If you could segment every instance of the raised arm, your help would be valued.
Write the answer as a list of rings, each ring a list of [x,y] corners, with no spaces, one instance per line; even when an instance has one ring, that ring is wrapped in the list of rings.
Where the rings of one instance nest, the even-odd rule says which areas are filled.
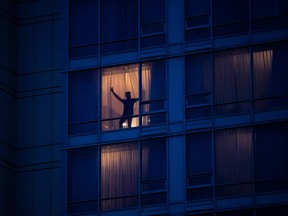
[[[114,91],[113,87],[110,88],[112,89],[110,89],[113,94],[118,100],[122,102],[124,100],[118,96]]]

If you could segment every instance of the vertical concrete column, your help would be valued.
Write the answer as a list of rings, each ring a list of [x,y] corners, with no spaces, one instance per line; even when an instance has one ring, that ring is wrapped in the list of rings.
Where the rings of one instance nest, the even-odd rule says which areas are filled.
[[[184,128],[184,111],[185,99],[184,94],[185,96],[184,75],[184,61],[183,57],[179,57],[175,58],[172,58],[168,59],[168,64],[167,68],[168,74],[168,87],[169,85],[168,92],[168,115],[169,133],[171,134],[176,133],[183,132]]]
[[[173,44],[182,43],[183,41],[183,35],[184,19],[183,21],[184,13],[184,1],[180,0],[167,0],[167,19],[168,27],[167,25],[168,40],[168,44]]]
[[[169,194],[170,210],[170,214],[173,215],[183,215],[181,214],[185,212],[185,166],[186,168],[185,161],[185,140],[183,135],[179,136],[170,137],[168,143],[168,154],[169,160],[168,164],[169,168]]]

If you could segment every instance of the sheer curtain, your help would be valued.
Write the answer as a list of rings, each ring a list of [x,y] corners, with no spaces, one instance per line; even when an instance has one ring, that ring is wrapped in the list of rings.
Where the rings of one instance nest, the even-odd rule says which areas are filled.
[[[81,149],[70,150],[68,156],[68,203],[68,212],[72,213],[92,211],[97,211],[98,207],[98,199],[99,195],[98,190],[98,161],[97,148],[85,148]]]
[[[267,50],[263,51],[257,51],[253,52],[253,60],[254,90],[254,95],[256,98],[260,98],[269,95],[271,90],[270,88],[270,84],[272,76],[272,68],[273,54],[273,50]]]
[[[141,75],[142,99],[141,97],[143,103],[141,108],[142,114],[148,113],[152,111],[160,111],[165,109],[165,103],[164,99],[166,98],[166,68],[165,61],[161,60],[158,61],[148,62],[141,64]],[[158,122],[164,123],[165,115],[153,114],[155,115],[146,115],[142,116],[142,125],[147,125],[155,123],[160,123]]]
[[[251,184],[249,184],[252,180],[252,169],[253,163],[252,152],[253,150],[251,128],[238,128],[234,129],[224,130],[216,133],[215,140],[215,162],[216,182],[216,186],[224,186],[222,190],[218,190],[218,194],[223,195],[235,195],[243,193],[251,193]],[[230,184],[236,184],[229,187],[225,189],[225,185],[229,185]],[[238,185],[244,183],[242,186]]]
[[[132,98],[139,98],[138,87],[139,86],[138,75],[139,71],[138,64],[133,64],[135,65],[130,65],[122,66],[107,68],[102,70],[102,100],[102,107],[101,114],[102,120],[107,119],[105,120],[116,118],[121,118],[123,111],[123,104],[118,100],[114,96],[111,91],[112,86],[114,90],[121,98],[126,99],[125,92],[130,91]],[[102,121],[102,130],[109,130],[118,129],[119,125],[118,123],[119,119],[116,120]],[[138,118],[132,118],[132,127],[138,126]],[[138,115],[138,101],[134,105],[134,115]]]
[[[216,110],[216,114],[219,113],[220,114],[226,113],[243,111],[246,109],[245,104],[236,104],[237,101],[249,100],[251,91],[251,86],[250,82],[251,78],[250,71],[250,57],[248,48],[241,49],[228,50],[216,53],[214,59],[214,72],[215,74],[214,79],[215,89],[215,101],[217,104],[226,103],[230,103],[230,105],[223,106]]]
[[[138,190],[139,168],[139,158],[138,143],[129,143],[127,144],[122,144],[102,146],[101,151],[101,186],[102,210],[107,210],[112,209],[129,207],[134,206],[138,204]]]

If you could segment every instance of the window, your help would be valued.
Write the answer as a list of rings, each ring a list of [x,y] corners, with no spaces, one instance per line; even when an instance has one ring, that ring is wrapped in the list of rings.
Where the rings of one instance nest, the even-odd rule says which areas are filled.
[[[288,107],[288,72],[284,69],[288,67],[288,45],[287,41],[280,43],[270,44],[258,46],[255,46],[253,50],[253,63],[254,95],[255,100],[254,105],[255,110],[259,110],[275,108]]]
[[[215,172],[216,195],[217,197],[232,196],[237,196],[252,195],[252,176],[253,157],[252,134],[250,128],[239,128],[235,129],[231,129],[220,131],[215,132]]]
[[[204,132],[200,133],[190,134],[186,136],[186,147],[187,179],[187,200],[209,199],[213,198],[213,183],[212,178],[213,180],[212,155],[212,132]]]
[[[141,147],[141,158],[142,162],[141,169],[141,205],[148,205],[163,204],[167,202],[166,171],[166,142],[164,138],[157,139],[144,141],[143,140]]]
[[[132,0],[102,0],[101,3],[101,53],[108,53],[125,51],[130,50],[134,50],[138,48],[138,1]]]
[[[185,57],[185,79],[186,101],[186,120],[193,119],[204,118],[211,117],[212,113],[212,82],[211,59],[211,54],[209,53],[202,54],[189,56]]]
[[[256,184],[255,188],[257,193],[263,193],[268,192],[288,190],[288,166],[287,168],[288,160],[287,156],[288,152],[288,147],[287,143],[288,137],[287,131],[288,131],[288,122],[282,122],[284,123],[262,125],[256,126],[254,132],[255,146],[255,172]]]
[[[81,149],[74,149],[68,151],[68,174],[67,178],[68,180],[68,184],[67,213],[93,212],[98,212],[98,204],[99,194],[98,185],[99,181],[98,168],[99,170],[98,149],[96,148],[83,148]]]
[[[210,22],[211,19],[210,14],[210,0],[185,0],[185,41],[194,41],[206,39],[210,39],[211,35],[211,31]]]
[[[67,178],[68,182],[67,212],[70,213],[96,213],[100,211],[107,211],[133,207],[163,204],[167,202],[166,145],[166,138],[158,138],[139,142],[134,142],[104,145],[100,147],[79,148],[68,150],[68,174]]]
[[[101,111],[102,123],[101,127],[102,131],[118,129],[122,128],[135,127],[139,126],[138,111],[138,102],[139,95],[138,91],[139,85],[139,64],[133,64],[132,65],[118,66],[116,67],[106,68],[102,70],[102,79],[101,83],[102,89],[101,107],[102,107]],[[126,92],[130,92],[131,99],[127,98]],[[113,87],[114,93],[111,91]],[[130,124],[128,121],[131,121],[131,126]]]
[[[258,31],[271,29],[280,28],[287,28],[288,24],[287,19],[288,21],[288,5],[286,0],[252,0],[251,4],[252,16],[252,31]]]
[[[121,144],[102,146],[101,149],[101,210],[110,210],[122,208],[132,207],[138,205],[138,184],[137,184],[139,177],[139,160],[138,147],[137,143],[129,143],[125,144]]]
[[[233,35],[243,33],[248,33],[249,31],[249,0],[228,0],[230,1],[222,0],[214,0],[213,3],[213,36],[216,37],[228,35]]]
[[[162,46],[166,44],[166,36],[165,32],[166,32],[165,26],[166,14],[166,0],[141,0],[140,3],[141,3],[140,7],[141,9],[140,13],[141,37],[141,48],[144,48],[158,46]]]
[[[87,70],[85,71],[69,72],[68,76],[69,84],[69,119],[68,132],[70,135],[84,133],[94,133],[98,131],[98,103],[99,99],[98,92],[98,74],[96,70]]]
[[[250,52],[248,48],[238,48],[240,49],[227,50],[214,53],[214,85],[215,89],[214,94],[215,103],[214,112],[215,115],[231,114],[247,112],[250,112],[251,85],[250,62]]]
[[[71,58],[87,56],[96,55],[98,54],[98,0],[70,0],[69,3],[69,57]]]
[[[160,60],[144,63],[142,63],[141,68],[142,81],[141,102],[141,111],[142,117],[141,122],[142,126],[157,125],[166,123],[166,64],[165,60]]]
[[[159,61],[147,62],[140,64],[135,64],[106,68],[102,70],[102,100],[102,111],[101,109],[102,123],[101,127],[102,131],[119,129],[123,128],[136,127],[140,125],[144,126],[162,124],[166,122],[166,110],[165,106],[166,94],[166,62],[160,59]],[[131,99],[127,100],[127,91],[131,95]],[[140,103],[140,117],[141,121],[139,123],[139,101]],[[139,76],[141,76],[141,83],[139,83]],[[114,93],[111,91],[113,87]],[[131,125],[129,122],[131,118]],[[124,104],[129,102],[129,104]]]

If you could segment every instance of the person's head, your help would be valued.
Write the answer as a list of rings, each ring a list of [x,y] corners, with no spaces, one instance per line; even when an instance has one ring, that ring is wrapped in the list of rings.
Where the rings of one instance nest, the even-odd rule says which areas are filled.
[[[127,91],[125,94],[126,98],[129,99],[131,98],[131,92]]]

